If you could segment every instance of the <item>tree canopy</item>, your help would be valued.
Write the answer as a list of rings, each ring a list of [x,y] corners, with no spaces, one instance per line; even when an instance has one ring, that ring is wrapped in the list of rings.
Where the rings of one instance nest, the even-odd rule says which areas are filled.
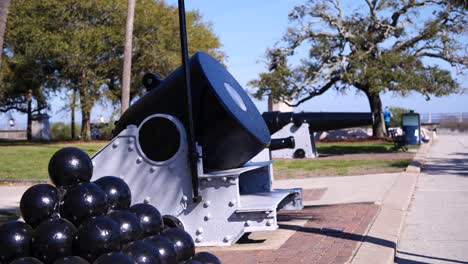
[[[430,0],[366,0],[357,5],[355,10],[343,9],[340,0],[309,0],[304,4],[296,7],[289,15],[291,26],[278,44],[266,52],[268,71],[260,74],[259,78],[249,83],[257,89],[253,95],[258,98],[269,96],[275,100],[296,106],[331,89],[343,90],[354,87],[363,92],[368,98],[371,111],[374,113],[375,121],[373,128],[374,136],[383,136],[381,113],[383,108],[379,94],[390,91],[404,96],[416,91],[429,99],[431,95],[442,96],[459,91],[458,83],[454,80],[449,71],[433,62],[437,60],[462,70],[468,66],[468,61],[462,36],[466,31],[467,20],[463,6],[444,1]],[[291,63],[292,59],[299,63]]]
[[[82,115],[81,136],[87,140],[90,135],[90,114],[92,108],[98,100],[105,97],[110,99],[116,104],[120,103],[121,82],[124,45],[126,6],[125,1],[100,0],[84,0],[80,1],[68,0],[16,0],[11,3],[5,39],[5,53],[10,61],[16,61],[20,58],[27,58],[21,67],[45,78],[31,75],[35,85],[44,89],[63,88],[78,92]],[[145,72],[153,71],[165,76],[180,63],[179,50],[177,8],[166,4],[164,1],[140,0],[136,6],[135,15],[131,96],[136,96],[142,93],[141,77]],[[196,12],[187,12],[187,27],[191,52],[198,50],[204,50],[221,59],[223,58],[219,40],[213,32],[209,23],[204,22],[202,16]],[[10,79],[5,78],[0,90],[5,91],[10,84],[19,81],[20,75],[11,67]],[[14,90],[20,94],[19,86],[30,90],[31,85],[18,84]],[[22,100],[14,94],[9,99]]]

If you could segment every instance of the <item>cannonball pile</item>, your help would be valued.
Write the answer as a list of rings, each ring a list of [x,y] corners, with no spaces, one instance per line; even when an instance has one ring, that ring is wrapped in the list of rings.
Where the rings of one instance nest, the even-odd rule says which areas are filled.
[[[11,221],[0,226],[0,264],[108,264],[146,263],[150,264],[171,263],[215,264],[221,262],[215,255],[205,252],[195,253],[194,241],[188,233],[181,229],[165,227],[160,212],[152,205],[145,203],[131,204],[131,192],[128,186],[122,179],[112,176],[105,176],[91,183],[93,168],[92,160],[85,152],[78,148],[67,147],[59,150],[51,158],[48,169],[50,179],[55,186],[47,184],[40,184],[30,187],[23,195],[20,202],[20,209],[24,221]]]

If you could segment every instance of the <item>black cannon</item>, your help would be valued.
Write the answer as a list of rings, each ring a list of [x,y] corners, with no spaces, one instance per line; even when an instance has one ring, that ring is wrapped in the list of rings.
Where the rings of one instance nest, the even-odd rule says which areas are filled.
[[[195,140],[203,148],[204,164],[205,170],[216,170],[236,168],[244,164],[268,145],[270,141],[270,135],[260,114],[251,99],[235,79],[213,58],[204,52],[197,52],[189,61],[191,75],[192,107],[194,124]],[[163,80],[154,75],[144,77],[144,83],[150,91],[131,106],[122,116],[118,122],[114,131],[114,138],[130,125],[140,126],[150,115],[163,113],[178,118],[187,129],[188,125],[187,107],[183,82],[183,71],[181,66]],[[156,161],[163,161],[169,159],[177,150],[179,146],[179,134],[173,125],[162,117],[145,123],[139,136],[140,143],[147,157]]]
[[[182,227],[190,234],[197,245],[232,245],[246,232],[266,231],[278,228],[276,214],[271,214],[272,210],[302,209],[301,189],[273,189],[271,161],[267,146],[277,149],[294,146],[294,141],[290,138],[275,140],[270,144],[271,137],[264,120],[249,96],[223,65],[205,53],[197,51],[186,65],[190,66],[190,84],[185,91],[183,67],[179,68],[163,79],[154,74],[145,75],[143,82],[148,91],[124,113],[116,125],[111,142],[92,157],[94,182],[109,176],[120,178],[128,184],[132,194],[132,204],[148,203],[156,206],[162,215],[165,226]],[[187,103],[190,94],[186,91],[191,91],[191,104]],[[188,139],[192,137],[190,132],[194,132],[194,141]],[[190,142],[197,144],[191,147]]]
[[[275,112],[264,112],[262,115],[271,134],[273,134],[278,131],[286,125],[292,123],[298,127],[304,123],[308,123],[311,131],[316,132],[363,126],[372,125],[373,123],[373,117],[372,113],[361,113],[357,112],[355,113],[333,112],[306,112],[298,113],[273,111]]]

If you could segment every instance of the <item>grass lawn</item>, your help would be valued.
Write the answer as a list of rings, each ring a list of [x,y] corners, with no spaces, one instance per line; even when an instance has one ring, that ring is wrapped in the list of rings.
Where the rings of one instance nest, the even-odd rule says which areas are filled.
[[[274,162],[274,175],[275,179],[284,179],[301,178],[327,176],[335,176],[358,175],[380,173],[384,173],[401,172],[408,166],[411,161],[410,159],[384,160],[332,160],[310,159],[305,159],[303,160],[279,160]]]
[[[318,154],[349,154],[372,153],[389,153],[394,152],[393,149],[394,145],[393,142],[377,141],[366,141],[362,142],[318,142],[317,144]],[[418,148],[418,146],[408,146],[408,148],[412,149],[414,148]]]
[[[78,147],[86,151],[89,155],[93,154],[106,144],[106,142],[97,142],[83,143],[79,142],[61,143],[45,143],[35,142],[31,143],[23,141],[14,142],[0,141],[0,180],[44,180],[48,179],[48,174],[47,169],[49,160],[56,151],[63,147],[70,146]],[[275,175],[276,179],[298,178],[319,176],[352,175],[403,171],[405,167],[412,161],[408,159],[385,160],[377,159],[363,160],[351,159],[332,160],[322,159],[296,160],[279,160],[274,163]],[[353,154],[376,153],[393,153],[398,156],[398,152],[393,152],[391,149],[393,145],[392,142],[371,141],[365,142],[345,142],[323,143],[318,143],[318,150],[320,154]]]
[[[13,142],[6,142],[0,142],[0,180],[14,180],[37,179],[48,179],[48,164],[50,159],[55,152],[61,148],[69,146],[79,147],[91,155],[106,144],[103,142],[81,143],[73,142],[68,144],[64,143],[56,144],[52,143],[48,144],[41,143]]]

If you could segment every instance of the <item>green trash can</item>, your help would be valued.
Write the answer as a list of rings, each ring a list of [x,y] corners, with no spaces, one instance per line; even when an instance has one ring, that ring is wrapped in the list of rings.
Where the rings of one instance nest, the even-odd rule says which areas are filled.
[[[421,132],[420,115],[411,111],[411,112],[403,114],[401,120],[402,124],[401,124],[405,137],[405,143],[408,145],[420,145],[421,143]]]

